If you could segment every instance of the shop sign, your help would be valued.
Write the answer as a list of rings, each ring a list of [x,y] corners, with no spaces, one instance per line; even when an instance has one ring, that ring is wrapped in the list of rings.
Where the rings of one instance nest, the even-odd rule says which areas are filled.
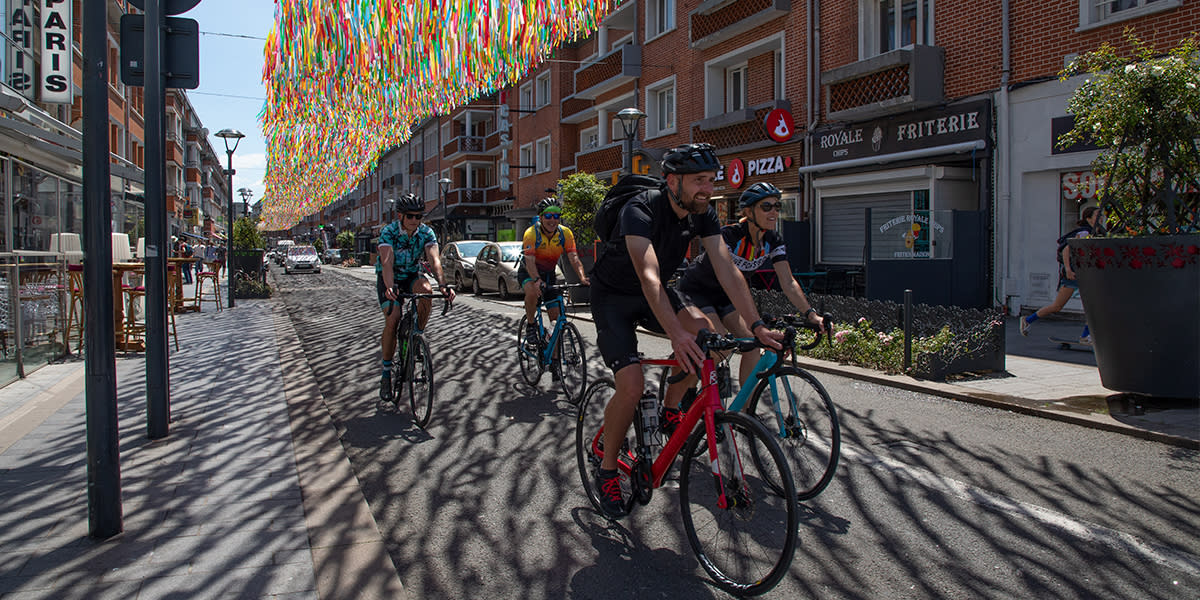
[[[8,47],[7,63],[9,71],[7,84],[30,100],[35,100],[35,91],[33,50],[35,42],[35,14],[32,0],[17,0],[7,16],[11,41]]]
[[[775,141],[779,143],[783,143],[789,141],[792,137],[795,129],[793,118],[789,111],[781,108],[776,108],[768,113],[764,123],[768,136]]]
[[[784,172],[792,166],[794,160],[788,156],[777,155],[756,159],[748,159],[744,161],[738,158],[731,159],[717,174],[715,181],[723,181],[728,173],[729,185],[735,189],[740,188],[749,177],[775,174]]]
[[[70,0],[42,0],[41,63],[40,92],[41,102],[48,103],[72,104],[73,100],[72,79],[71,4]]]
[[[835,126],[814,130],[813,135],[815,139],[812,162],[816,164],[882,155],[964,142],[989,139],[991,111],[990,101],[982,100],[917,112],[861,123]]]
[[[1090,170],[1084,171],[1061,173],[1061,191],[1063,200],[1073,200],[1079,202],[1086,202],[1096,198],[1100,185],[1100,179]]]

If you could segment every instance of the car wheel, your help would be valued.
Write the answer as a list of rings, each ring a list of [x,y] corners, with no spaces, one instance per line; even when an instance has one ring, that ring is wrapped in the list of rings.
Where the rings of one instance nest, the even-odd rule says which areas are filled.
[[[463,277],[461,271],[455,271],[454,282],[456,288],[461,289],[463,288]]]
[[[502,299],[507,299],[509,296],[508,292],[507,285],[503,278],[499,278],[497,282],[498,295]]]
[[[479,284],[478,278],[474,275],[472,278],[472,293],[477,296],[482,295],[482,290]]]

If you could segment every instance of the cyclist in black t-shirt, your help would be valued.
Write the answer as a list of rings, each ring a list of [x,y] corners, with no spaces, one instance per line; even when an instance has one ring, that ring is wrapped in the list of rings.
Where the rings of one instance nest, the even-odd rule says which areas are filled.
[[[741,313],[754,321],[750,328],[756,337],[771,347],[779,348],[779,335],[767,329],[759,318],[747,287],[721,239],[717,217],[709,203],[719,162],[710,144],[690,144],[668,151],[662,165],[666,180],[664,189],[647,191],[629,200],[620,210],[616,228],[592,271],[591,308],[597,330],[598,347],[604,360],[614,374],[616,390],[605,411],[605,448],[619,448],[627,433],[644,386],[635,330],[639,324],[669,336],[676,357],[681,360],[689,372],[696,372],[705,358],[695,340],[695,334],[708,323],[698,310],[685,308],[675,293],[664,285],[664,275],[670,275],[683,262],[690,240],[699,236],[710,257],[716,278]],[[607,452],[596,475],[603,510],[611,519],[625,515],[617,469],[618,452]],[[666,406],[677,409],[679,399],[667,397]]]
[[[773,270],[784,294],[799,311],[803,312],[809,322],[824,327],[824,320],[809,303],[802,289],[793,276],[782,237],[775,231],[781,208],[781,191],[773,184],[760,182],[752,185],[741,194],[739,201],[743,217],[739,222],[721,228],[722,237],[731,254],[733,264],[748,278],[756,271],[767,268],[768,262]],[[740,337],[748,337],[752,335],[745,319],[741,316],[718,282],[711,262],[706,252],[689,266],[677,283],[677,292],[685,305],[699,308],[710,321],[712,329],[720,333],[730,332]],[[740,366],[740,382],[744,385],[757,360],[760,351],[756,349],[742,354]]]

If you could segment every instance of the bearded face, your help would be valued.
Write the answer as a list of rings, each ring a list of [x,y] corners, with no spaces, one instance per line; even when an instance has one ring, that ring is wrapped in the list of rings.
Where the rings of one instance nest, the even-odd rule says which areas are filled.
[[[681,206],[691,214],[705,214],[709,209],[709,202],[713,193],[716,171],[705,171],[705,172],[685,174],[668,174],[668,186],[674,190]]]

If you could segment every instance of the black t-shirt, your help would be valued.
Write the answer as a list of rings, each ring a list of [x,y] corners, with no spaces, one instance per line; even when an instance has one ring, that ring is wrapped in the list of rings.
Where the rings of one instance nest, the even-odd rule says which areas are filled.
[[[763,231],[761,248],[755,248],[751,239],[748,222],[741,221],[721,228],[723,240],[731,255],[733,263],[749,281],[754,281],[750,277],[755,271],[766,268],[778,262],[787,260],[786,249],[781,236],[774,231]],[[686,270],[679,282],[680,289],[690,289],[720,291],[721,287],[706,251]]]
[[[696,237],[702,238],[720,234],[720,227],[715,210],[710,206],[706,214],[688,215],[680,220],[672,210],[667,193],[643,193],[629,200],[622,208],[612,239],[605,247],[591,274],[592,285],[599,285],[613,292],[630,295],[642,295],[641,282],[635,270],[624,239],[627,234],[648,238],[657,255],[660,278],[665,282],[684,260],[691,240]]]

